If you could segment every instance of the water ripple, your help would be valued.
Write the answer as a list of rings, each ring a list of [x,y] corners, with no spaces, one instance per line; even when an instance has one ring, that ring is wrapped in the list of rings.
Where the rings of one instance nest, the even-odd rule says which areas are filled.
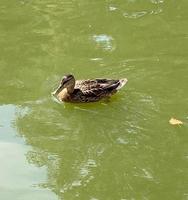
[[[133,13],[125,12],[124,11],[123,16],[127,18],[133,18],[134,19],[142,17],[147,14],[147,11],[140,11],[136,12],[131,12]]]
[[[126,5],[126,9],[124,6],[126,4],[120,5],[122,4],[110,4],[108,7],[109,12],[119,12],[123,17],[131,19],[137,19],[143,17],[147,15],[150,15],[155,14],[153,15],[159,14],[163,11],[162,6],[162,5],[164,2],[164,0],[150,0],[150,4],[149,2],[147,6],[141,8],[140,5],[138,8],[139,3],[135,1],[128,1]]]
[[[115,39],[111,38],[113,37],[105,34],[100,34],[102,35],[93,35],[93,40],[97,43],[98,47],[102,48],[107,51],[113,51],[115,49],[114,40]]]

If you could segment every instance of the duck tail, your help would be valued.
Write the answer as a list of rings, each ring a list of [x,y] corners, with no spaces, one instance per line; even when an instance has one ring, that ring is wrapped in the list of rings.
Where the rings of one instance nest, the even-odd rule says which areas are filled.
[[[115,89],[117,90],[121,89],[128,81],[125,77],[124,79],[120,79],[119,82],[119,84],[117,88]]]

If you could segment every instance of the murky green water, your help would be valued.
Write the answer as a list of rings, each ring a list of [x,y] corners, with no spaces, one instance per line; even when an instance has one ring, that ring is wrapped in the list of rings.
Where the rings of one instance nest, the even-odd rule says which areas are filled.
[[[113,0],[99,1],[37,0],[1,0],[0,5],[0,163],[0,198],[4,200],[28,200],[32,199],[49,200],[154,200],[188,200],[188,195],[188,80],[188,25],[187,0],[131,0],[117,1]],[[107,77],[113,78],[128,77],[129,84],[108,102],[102,102],[84,105],[59,104],[51,98],[50,93],[56,86],[61,77],[67,73],[72,73],[79,79],[84,78]],[[172,116],[185,122],[183,126],[173,127],[168,122]]]

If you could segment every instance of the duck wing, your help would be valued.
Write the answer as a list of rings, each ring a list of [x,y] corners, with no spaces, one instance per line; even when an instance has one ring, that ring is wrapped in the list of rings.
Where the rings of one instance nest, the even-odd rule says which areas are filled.
[[[92,80],[80,80],[76,81],[75,88],[75,89],[79,89],[82,93],[83,95],[92,96],[103,96],[107,95],[112,92],[116,90],[121,83],[120,84],[120,80],[116,80],[102,79],[96,79]]]

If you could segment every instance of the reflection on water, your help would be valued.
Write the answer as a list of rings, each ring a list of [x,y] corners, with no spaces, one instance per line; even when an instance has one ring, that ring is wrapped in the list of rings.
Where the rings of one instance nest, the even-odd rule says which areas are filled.
[[[110,36],[104,35],[105,34],[101,35],[94,35],[93,38],[99,46],[100,46],[106,50],[107,50],[111,51],[115,49],[115,46],[113,44],[113,38]]]
[[[15,137],[15,129],[13,126],[17,109],[14,105],[8,105],[6,106],[0,106],[0,119],[1,123],[0,130],[0,158],[1,162],[0,169],[0,174],[1,180],[0,184],[1,198],[4,199],[12,199],[12,194],[14,194],[14,199],[23,199],[21,198],[31,199],[34,197],[42,199],[45,199],[49,197],[52,199],[56,199],[55,195],[49,190],[42,187],[39,187],[39,183],[42,183],[46,181],[46,167],[38,168],[32,165],[29,165],[26,159],[25,154],[32,149],[24,144],[22,139]],[[20,114],[23,118],[24,113]]]
[[[51,104],[48,104],[48,110],[45,105],[37,105],[33,106],[31,112],[28,112],[27,115],[23,116],[18,115],[16,123],[20,134],[24,134],[27,144],[32,145],[33,149],[27,153],[27,158],[29,162],[39,166],[47,166],[49,179],[44,186],[50,188],[58,195],[66,198],[70,197],[74,198],[80,196],[84,198],[92,197],[92,192],[86,195],[84,191],[91,190],[94,186],[98,194],[97,196],[101,197],[100,191],[103,183],[101,181],[108,177],[109,170],[113,170],[111,160],[123,159],[116,157],[116,151],[114,147],[121,151],[121,155],[125,151],[125,156],[128,160],[129,155],[126,155],[127,149],[123,149],[123,145],[128,145],[128,148],[132,146],[133,147],[138,148],[138,142],[133,137],[133,133],[138,134],[139,129],[143,129],[140,126],[127,121],[130,116],[125,117],[123,122],[121,118],[124,114],[127,108],[117,108],[118,99],[117,101],[111,102],[111,109],[107,106],[103,104],[76,106],[61,107],[59,104],[50,108]],[[115,187],[117,190],[124,181],[124,177],[121,182],[107,183],[107,187]],[[116,166],[117,169],[123,172],[122,165],[127,165],[126,162]],[[110,112],[114,113],[113,109],[118,109],[119,116],[114,116]],[[104,188],[103,194],[107,195]],[[88,123],[89,127],[92,131],[88,131]],[[115,151],[112,155],[108,153]],[[128,142],[121,142],[125,139]]]
[[[168,123],[169,118],[173,116],[183,121],[187,121],[187,53],[187,18],[186,1],[172,3],[160,0],[153,0],[99,1],[88,2],[84,1],[70,1],[34,0],[32,1],[2,1],[0,7],[0,42],[1,46],[0,55],[0,157],[3,161],[0,168],[1,181],[0,186],[3,199],[53,199],[108,200],[139,199],[186,199],[187,189],[187,126],[177,127],[171,127]],[[77,79],[101,77],[114,78],[121,78],[128,77],[129,84],[107,102],[101,102],[90,104],[59,104],[52,99],[50,95],[63,75],[68,73],[73,73]]]
[[[28,151],[26,156],[29,162],[39,167],[46,166],[48,171],[48,180],[40,186],[50,189],[59,196],[60,199],[77,199],[90,199],[94,198],[99,199],[107,197],[112,200],[117,197],[120,199],[134,195],[141,198],[143,191],[148,192],[141,185],[145,185],[151,189],[157,188],[161,190],[166,180],[160,172],[160,165],[153,166],[156,160],[160,158],[162,166],[165,166],[165,171],[171,170],[166,160],[166,155],[160,155],[160,151],[164,151],[166,142],[163,143],[157,135],[155,129],[149,128],[152,123],[160,120],[160,106],[153,97],[143,93],[139,93],[133,90],[130,92],[126,90],[116,96],[107,104],[100,103],[81,105],[67,104],[64,106],[48,101],[29,105],[29,111],[23,116],[17,113],[16,125],[20,134],[26,139],[26,143],[32,146],[32,151]],[[160,125],[165,129],[166,133],[172,134],[166,128],[165,122]],[[112,188],[118,193],[108,193]],[[126,99],[126,105],[122,104]],[[152,143],[153,139],[158,143]],[[169,140],[173,143],[173,138]],[[177,176],[181,175],[178,172]]]
[[[123,16],[129,18],[138,18],[143,16],[147,14],[147,12],[145,11],[138,11],[140,12],[136,12],[130,13],[124,12]]]
[[[151,1],[144,4],[142,3],[138,4],[140,3],[137,1],[129,1],[125,2],[122,4],[116,4],[118,3],[110,4],[109,7],[109,11],[114,12],[120,12],[123,17],[131,19],[135,19],[140,18],[146,15],[150,15],[152,14],[156,15],[160,14],[163,10],[163,5],[164,1],[160,0],[151,0]]]

